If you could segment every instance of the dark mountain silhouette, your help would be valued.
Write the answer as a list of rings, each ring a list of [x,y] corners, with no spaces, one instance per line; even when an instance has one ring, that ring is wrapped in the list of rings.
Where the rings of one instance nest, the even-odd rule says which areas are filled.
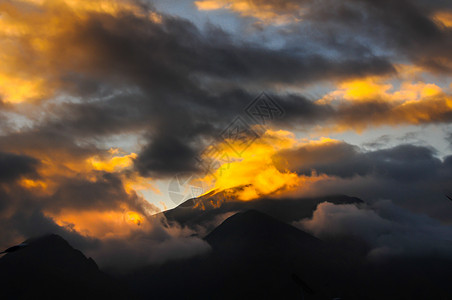
[[[122,298],[127,295],[125,288],[121,288],[116,281],[100,271],[93,259],[85,257],[83,253],[73,248],[60,236],[52,234],[40,238],[28,240],[24,242],[27,246],[19,250],[7,254],[0,258],[0,299],[77,299]]]
[[[266,244],[270,241],[275,243],[271,247],[281,247],[285,248],[296,245],[306,247],[313,247],[319,251],[324,242],[296,228],[255,210],[248,210],[248,211],[236,214],[227,219],[219,226],[206,236],[205,239],[211,246],[219,251],[224,251],[238,250],[247,252],[246,247],[251,246],[254,248],[258,245],[262,244]]]
[[[279,297],[297,299],[301,293],[300,286],[301,281],[304,293],[310,293],[314,299],[323,299],[341,294],[342,290],[338,289],[339,281],[344,276],[348,266],[342,263],[344,258],[338,259],[341,255],[337,253],[326,243],[288,224],[255,210],[249,210],[230,217],[209,234],[205,238],[226,269],[232,269],[231,274],[237,273],[247,284],[241,287],[241,291],[249,297],[256,295],[258,289],[262,297],[278,298]],[[234,276],[224,279],[234,285],[238,277]],[[242,272],[243,266],[247,266],[249,272]],[[232,299],[242,295],[231,294]],[[222,293],[228,293],[224,289]]]

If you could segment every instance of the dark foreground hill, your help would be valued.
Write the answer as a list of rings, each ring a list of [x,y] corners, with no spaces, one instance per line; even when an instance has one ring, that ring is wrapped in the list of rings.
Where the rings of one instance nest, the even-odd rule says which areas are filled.
[[[127,295],[126,290],[114,280],[107,275],[100,271],[94,260],[85,257],[83,253],[71,247],[64,239],[57,235],[48,235],[40,238],[25,241],[26,246],[5,255],[0,260],[0,299],[113,299],[124,299]]]

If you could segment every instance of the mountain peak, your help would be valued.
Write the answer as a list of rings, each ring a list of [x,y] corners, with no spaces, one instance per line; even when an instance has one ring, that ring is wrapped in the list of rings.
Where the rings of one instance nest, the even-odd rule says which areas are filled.
[[[64,239],[60,235],[50,234],[41,237],[28,239],[24,242],[25,246],[0,258],[0,298],[4,299],[55,298],[73,299],[106,297],[113,298],[118,295],[124,295],[124,291],[113,280],[99,270],[97,265],[91,258],[87,258],[81,251],[75,249]]]
[[[98,270],[98,266],[92,259],[88,259],[82,252],[73,248],[65,239],[58,235],[54,234],[50,234],[39,237],[27,239],[23,244],[27,246],[21,249],[11,253],[6,254],[0,261],[0,265],[14,265],[23,267],[34,266],[45,264],[45,268],[62,268],[68,272],[94,272]]]
[[[51,246],[61,248],[72,248],[72,247],[64,238],[59,235],[55,234],[51,233],[53,234],[48,234],[43,236],[32,238],[27,239],[24,243],[30,246],[36,247],[42,245]]]
[[[257,210],[253,209],[238,213],[230,217],[204,238],[214,248],[220,249],[225,248],[229,249],[245,247],[246,248],[250,240],[254,240],[254,244],[262,248],[264,244],[271,245],[277,245],[283,247],[294,244],[303,246],[310,245],[319,244],[323,243],[318,239],[292,226],[274,218]]]

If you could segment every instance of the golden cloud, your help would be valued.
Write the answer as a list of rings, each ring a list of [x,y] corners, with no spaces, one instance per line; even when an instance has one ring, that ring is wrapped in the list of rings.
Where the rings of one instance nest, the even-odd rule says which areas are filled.
[[[153,227],[147,218],[160,211],[155,207],[147,204],[145,200],[137,197],[139,189],[150,189],[158,192],[150,178],[144,178],[132,171],[133,160],[136,156],[135,152],[127,154],[116,148],[85,158],[65,157],[65,160],[50,160],[43,158],[38,169],[39,179],[29,178],[22,178],[19,182],[20,186],[43,198],[52,197],[58,191],[65,178],[82,179],[95,183],[103,180],[102,176],[105,172],[116,174],[121,180],[126,196],[122,199],[111,199],[111,202],[104,207],[76,208],[54,205],[44,210],[45,215],[54,220],[56,224],[86,236],[104,239],[109,238],[123,238],[137,231],[150,231]],[[109,193],[106,189],[103,193]],[[60,152],[59,158],[63,157]],[[137,199],[132,202],[130,199]]]
[[[397,126],[407,124],[416,124],[442,122],[446,122],[452,111],[452,96],[437,84],[420,80],[417,75],[422,70],[413,66],[399,66],[400,74],[398,78],[386,77],[365,77],[339,82],[336,89],[316,101],[317,105],[330,105],[337,111],[332,121],[333,125],[327,125],[321,129],[326,133],[350,130],[361,131],[369,127],[386,125]],[[411,79],[418,78],[415,82]],[[396,86],[397,80],[401,80]]]
[[[57,93],[60,86],[65,84],[62,79],[65,70],[76,71],[80,68],[81,61],[89,65],[90,52],[74,40],[77,33],[77,28],[86,22],[92,14],[98,14],[116,17],[129,14],[158,23],[161,22],[161,16],[154,12],[145,9],[134,1],[125,0],[119,1],[97,0],[24,0],[20,1],[4,1],[0,3],[0,61],[0,98],[6,102],[15,103],[45,99],[51,97]]]
[[[297,139],[293,133],[281,130],[276,131],[272,130],[267,130],[263,135],[252,143],[244,152],[239,155],[234,150],[234,143],[242,143],[243,141],[226,140],[216,146],[229,160],[224,162],[212,173],[201,179],[209,185],[213,186],[212,190],[216,192],[225,191],[233,193],[235,198],[239,200],[248,201],[266,196],[271,197],[284,195],[296,189],[305,187],[308,188],[309,184],[324,178],[324,176],[300,176],[286,168],[282,167],[275,159],[275,155],[281,151],[294,148],[306,143],[315,143],[319,144],[331,142],[332,140],[326,138],[316,141],[309,141],[301,139]]]
[[[274,24],[279,25],[293,22],[297,22],[301,20],[300,17],[302,11],[302,7],[298,4],[291,1],[267,1],[245,0],[201,0],[199,1],[195,1],[195,4],[199,10],[209,11],[210,10],[221,10],[219,9],[229,10],[238,13],[242,16],[255,18],[266,24]]]
[[[434,20],[442,24],[443,26],[448,27],[452,27],[452,12],[441,11],[436,13],[435,13],[433,17]]]
[[[138,156],[134,153],[125,153],[117,148],[104,151],[99,151],[97,155],[75,157],[63,151],[57,150],[42,152],[32,149],[25,151],[27,154],[39,159],[40,163],[37,169],[37,177],[35,176],[21,178],[18,183],[24,188],[41,197],[49,197],[53,195],[60,189],[61,183],[68,179],[83,180],[93,183],[104,182],[103,176],[107,173],[113,174],[120,179],[121,188],[131,197],[143,197],[140,190],[151,190],[156,193],[161,193],[155,186],[152,178],[144,177],[140,176],[133,168],[133,160]],[[156,208],[149,210],[145,207],[142,207],[147,216],[159,212]],[[124,204],[129,199],[123,199]],[[71,215],[75,215],[74,211]]]
[[[338,84],[338,89],[329,93],[318,101],[318,103],[330,103],[336,100],[357,101],[369,101],[380,100],[391,102],[406,103],[412,101],[418,101],[430,97],[438,96],[444,92],[440,87],[433,83],[427,83],[420,81],[412,83],[408,81],[402,82],[398,90],[394,90],[394,85],[381,78],[375,77],[366,77],[342,82]]]
[[[75,231],[85,236],[94,237],[102,239],[111,238],[119,238],[128,236],[134,231],[148,231],[150,224],[146,220],[144,216],[134,211],[122,210],[109,210],[105,211],[93,210],[71,210],[65,209],[58,213],[47,212],[46,215],[55,221],[55,223],[72,231]]]

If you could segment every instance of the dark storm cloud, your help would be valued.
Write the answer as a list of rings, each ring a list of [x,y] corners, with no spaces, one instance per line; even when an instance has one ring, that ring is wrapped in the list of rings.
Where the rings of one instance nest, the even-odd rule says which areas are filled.
[[[447,169],[446,159],[444,163],[436,157],[433,149],[425,147],[406,144],[397,146],[393,148],[364,152],[359,147],[344,143],[332,143],[326,145],[302,147],[296,150],[285,151],[279,154],[275,159],[277,161],[284,160],[286,165],[300,174],[310,175],[312,171],[317,171],[318,173],[345,178],[350,178],[356,176],[364,176],[371,175],[388,179],[393,179],[397,181],[412,182],[424,180],[431,180],[437,178],[443,168]]]
[[[273,121],[276,123],[280,123],[287,126],[291,124],[297,125],[299,124],[303,124],[307,125],[312,124],[319,124],[326,121],[332,117],[335,113],[335,108],[329,105],[320,105],[313,102],[312,100],[302,96],[294,94],[284,95],[285,96],[272,95],[272,97],[282,105],[285,111],[284,117],[278,120]]]
[[[348,57],[358,57],[364,60],[371,58],[377,53],[385,53],[393,61],[404,62],[408,61],[434,71],[450,73],[452,37],[452,30],[444,25],[435,18],[437,13],[452,12],[452,6],[448,1],[400,0],[384,0],[380,1],[368,0],[347,0],[339,1],[331,0],[309,1],[286,0],[282,1],[262,0],[264,1],[243,1],[249,6],[232,5],[226,8],[244,15],[249,15],[262,19],[271,26],[278,16],[291,16],[301,21],[288,24],[289,30],[281,30],[280,33],[287,35],[288,45],[297,48],[301,44],[308,44],[318,49],[320,53],[325,52],[331,53],[338,59]],[[276,15],[273,19],[267,15],[272,13]],[[244,2],[230,1],[235,4]]]
[[[130,195],[124,190],[121,178],[116,174],[112,173],[100,172],[95,182],[89,180],[84,178],[61,178],[58,189],[49,198],[45,197],[40,201],[47,202],[45,206],[49,211],[58,211],[65,208],[78,210],[89,209],[97,209],[101,210],[118,209],[121,203],[127,202],[131,209],[141,212],[148,206],[153,206],[135,195]]]
[[[332,131],[357,130],[359,131],[376,126],[388,125],[417,124],[446,124],[452,121],[452,110],[449,106],[448,101],[448,95],[444,94],[440,94],[417,101],[405,102],[391,101],[393,100],[380,97],[363,98],[362,101],[346,101],[342,99],[341,103],[320,103],[299,95],[290,94],[288,95],[275,95],[273,96],[284,108],[286,112],[283,118],[273,121],[277,125],[288,128],[297,127],[304,129],[308,129],[317,125],[323,127],[328,128]]]
[[[295,150],[283,151],[273,157],[276,164],[280,169],[288,169],[307,176],[312,176],[316,174],[326,174],[333,180],[322,180],[315,183],[311,186],[314,195],[326,195],[334,193],[340,193],[357,196],[372,202],[382,199],[390,199],[398,205],[419,213],[424,213],[448,223],[452,223],[452,205],[444,195],[452,192],[450,185],[452,178],[452,156],[446,156],[442,160],[436,157],[436,151],[430,147],[406,144],[384,149],[365,151],[359,147],[342,142],[303,146]]]
[[[192,172],[197,170],[194,167],[194,160],[196,153],[185,143],[173,137],[161,137],[157,138],[154,138],[151,144],[146,147],[141,153],[139,158],[137,159],[136,164],[141,174],[146,175],[159,174],[163,175],[168,174],[172,175],[178,172]]]
[[[437,71],[450,71],[448,66],[439,62],[446,60],[450,62],[452,58],[450,50],[452,31],[442,26],[433,20],[434,13],[447,9],[451,10],[451,5],[445,2],[409,1],[402,0],[398,1],[385,0],[381,1],[363,0],[349,1],[327,1],[313,2],[307,15],[308,20],[317,23],[326,30],[331,30],[339,35],[339,31],[346,35],[350,32],[352,40],[359,41],[360,36],[365,40],[372,40],[375,47],[395,51],[397,58],[407,58],[418,64],[423,65]],[[345,27],[348,31],[344,32]]]
[[[69,136],[55,128],[46,127],[38,128],[11,133],[7,135],[0,136],[0,150],[7,151],[16,151],[24,153],[30,153],[35,157],[41,156],[48,157],[58,158],[59,156],[67,158],[69,156],[75,159],[82,157],[86,157],[91,154],[98,152],[93,146],[79,146],[73,137]]]
[[[19,155],[11,153],[0,152],[0,182],[8,182],[13,181],[25,175],[36,175],[36,168],[39,163],[37,159],[24,155]]]
[[[101,82],[115,88],[116,83],[122,86],[138,86],[149,95],[163,98],[155,101],[186,101],[196,103],[196,98],[206,99],[205,91],[200,88],[203,78],[216,78],[234,83],[297,83],[310,82],[320,79],[334,78],[394,72],[391,63],[381,57],[371,57],[340,60],[333,60],[320,54],[311,52],[271,50],[256,44],[241,42],[232,42],[227,33],[218,28],[212,28],[203,33],[188,20],[165,16],[160,24],[128,15],[114,18],[103,15],[93,15],[88,21],[76,24],[77,30],[68,36],[63,36],[55,41],[63,44],[79,45],[80,49],[68,49],[60,56],[61,62],[71,70],[70,74],[63,74],[65,81],[79,83],[78,78],[82,81],[79,85],[83,94],[99,90],[90,86],[86,87],[83,82]],[[77,61],[70,62],[71,52],[76,50],[84,53]],[[165,98],[171,95],[171,100]]]

